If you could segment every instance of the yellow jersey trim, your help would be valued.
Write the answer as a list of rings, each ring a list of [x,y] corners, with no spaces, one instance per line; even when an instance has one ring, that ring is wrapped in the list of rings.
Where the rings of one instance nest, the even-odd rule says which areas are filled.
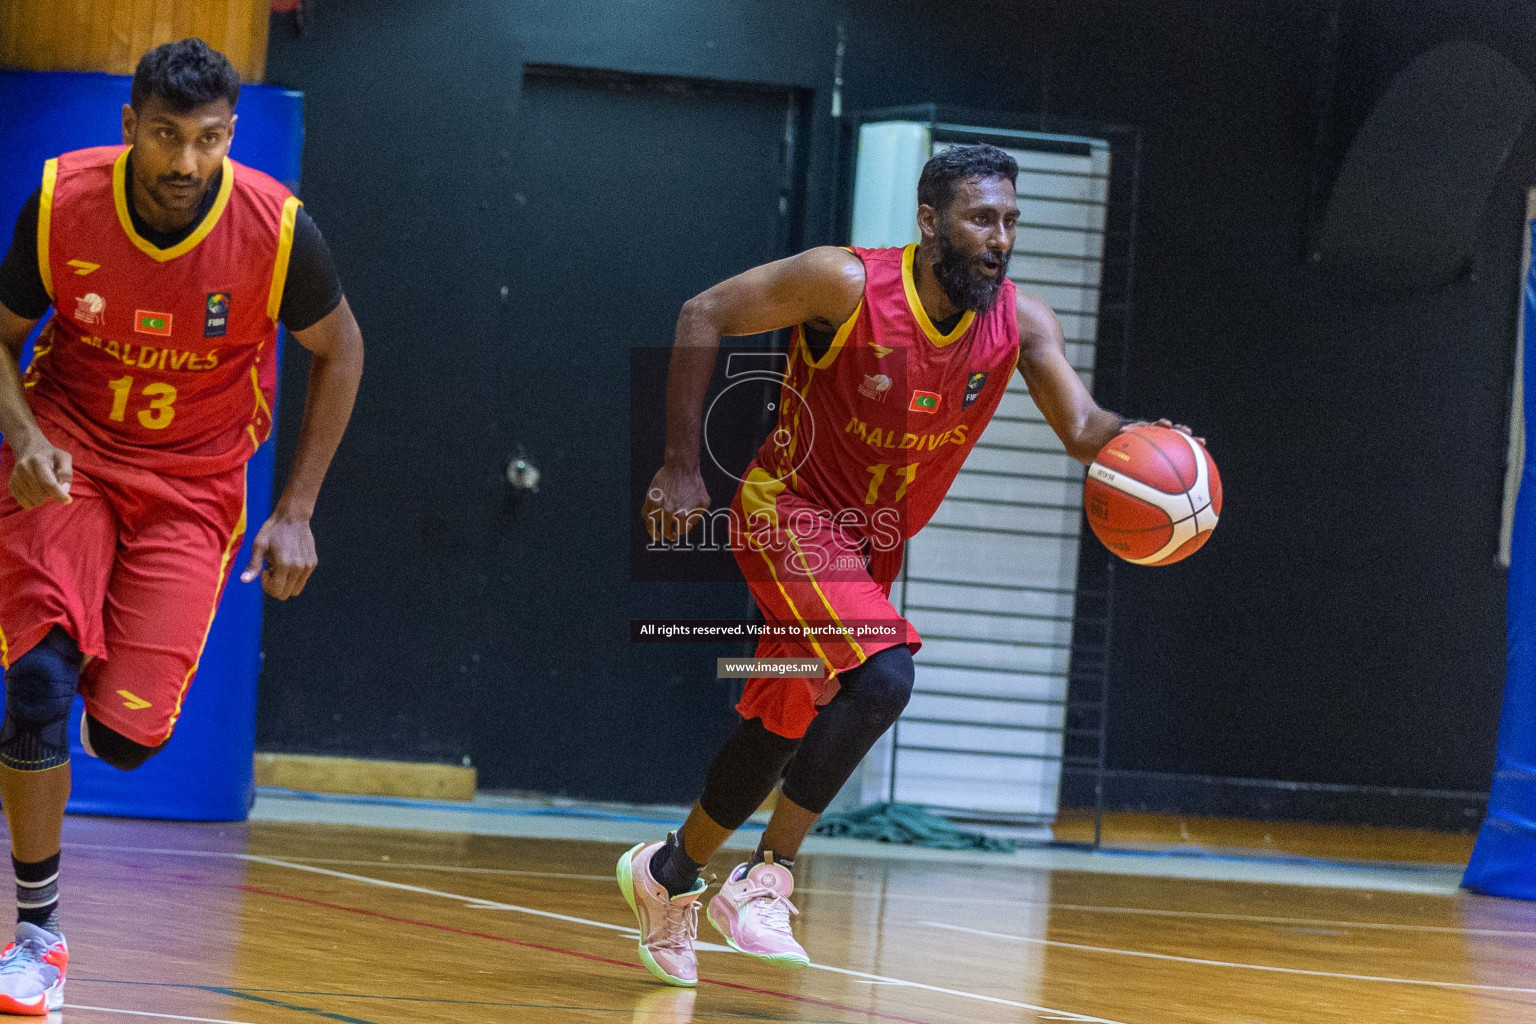
[[[113,166],[113,189],[114,203],[120,225],[135,247],[158,262],[167,262],[191,251],[214,230],[226,209],[234,186],[234,166],[227,156],[223,161],[221,182],[215,201],[201,224],[183,241],[168,249],[160,249],[138,234],[133,225],[129,207],[126,178],[130,147],[119,156]]]
[[[800,558],[802,567],[799,571],[805,576],[833,622],[841,629],[846,628],[814,575],[806,567],[811,563],[793,531],[779,521],[777,503],[779,497],[785,489],[785,483],[780,479],[774,479],[760,467],[756,467],[748,475],[741,493],[742,510],[748,515],[745,529],[747,540],[762,556],[768,564],[775,583],[799,622],[807,628],[807,634],[817,654],[827,662],[829,671],[835,672],[805,618],[787,591],[766,551],[754,543],[753,522],[770,521],[774,532],[783,532]],[[845,639],[862,664],[868,658],[863,649],[849,634]]]
[[[847,631],[846,627],[838,615],[813,574],[807,568],[802,568],[801,572],[810,583],[832,620],[840,630]],[[863,649],[854,639],[851,633],[845,632],[844,638],[858,658],[861,664],[868,658]],[[786,530],[792,545],[801,558],[802,567],[808,565],[809,560],[793,531]]]
[[[798,444],[800,437],[800,415],[802,410],[808,410],[807,397],[811,383],[815,375],[817,365],[807,357],[805,361],[810,368],[807,372],[804,383],[794,390],[799,399],[790,426],[790,441],[788,447],[790,485],[798,489],[799,485],[798,474]],[[814,419],[811,426],[814,432]],[[801,338],[801,344],[805,343]]]
[[[252,421],[247,423],[246,428],[255,449],[259,449],[262,441],[258,436],[254,426],[254,421],[259,414],[265,414],[270,425],[272,418],[272,412],[261,389],[258,368],[255,364],[251,366],[250,375],[256,402],[252,412]]]
[[[250,374],[256,399],[256,410],[266,414],[270,418],[272,414],[261,388],[259,378],[258,368],[253,364]]]
[[[54,337],[55,321],[51,319],[38,336],[34,344],[34,351],[33,358],[23,379],[24,388],[31,388],[36,385],[42,362],[51,352],[55,346]]]
[[[774,478],[760,467],[754,467],[748,474],[741,496],[743,509],[747,516],[747,535],[751,535],[750,525],[753,521],[770,522],[775,531],[780,529],[777,512],[777,499],[785,488],[784,481]]]
[[[804,361],[813,369],[819,370],[828,368],[840,353],[853,329],[864,307],[864,301],[862,297],[854,312],[837,330],[827,350],[819,360],[813,359],[805,336],[804,325],[797,325],[796,330],[796,338],[801,347]]]
[[[921,330],[936,347],[944,347],[961,338],[970,328],[976,316],[975,311],[965,311],[954,329],[947,335],[940,332],[935,326],[923,306],[916,288],[914,272],[914,262],[917,244],[910,244],[904,248],[902,260],[902,281],[906,299],[910,309]]]
[[[779,521],[776,501],[785,488],[784,482],[771,477],[758,466],[749,473],[742,492],[743,510],[747,513],[746,538],[749,545],[759,553],[768,567],[772,579],[791,612],[804,629],[814,651],[827,666],[829,673],[833,671],[831,662],[821,647],[809,625],[778,575],[774,562],[766,550],[754,541],[752,526],[755,517],[770,516],[774,532],[789,532]]]
[[[285,200],[282,213],[277,254],[270,286],[267,310],[268,317],[275,321],[279,317],[293,243],[297,212],[303,203],[295,197],[290,196]]]
[[[37,239],[38,267],[45,290],[51,300],[56,301],[51,272],[50,247],[51,218],[59,161],[55,158],[45,162],[41,187]]]

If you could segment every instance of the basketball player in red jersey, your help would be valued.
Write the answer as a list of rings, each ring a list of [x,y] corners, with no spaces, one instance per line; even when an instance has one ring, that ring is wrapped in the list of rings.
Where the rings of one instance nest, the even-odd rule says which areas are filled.
[[[978,145],[949,148],[926,165],[918,185],[920,244],[873,250],[822,248],[747,271],[688,301],[679,320],[669,378],[666,462],[651,483],[644,513],[653,536],[676,542],[711,503],[699,467],[701,412],[720,338],[795,327],[790,371],[781,389],[776,428],[743,475],[730,515],[733,550],[767,623],[802,628],[788,639],[764,639],[757,657],[821,659],[829,679],[753,678],[737,708],[744,719],[717,756],[686,823],[664,841],[636,845],[619,859],[618,884],[640,923],[640,957],[654,976],[673,985],[694,985],[701,868],[783,778],[780,798],[754,858],[735,867],[707,908],[711,922],[734,949],[787,968],[810,963],[791,932],[792,862],[811,826],[909,700],[920,637],[888,601],[906,541],[929,520],[994,412],[1015,369],[1069,454],[1086,465],[1128,421],[1097,406],[1066,358],[1063,332],[1053,312],[1038,299],[1018,294],[1006,276],[1018,215],[1015,161],[1000,148]]]
[[[23,209],[0,278],[0,435],[0,474],[10,486],[0,498],[0,659],[5,669],[5,716],[0,728],[0,800],[9,824],[19,900],[15,941],[0,954],[0,1013],[43,1015],[61,1005],[68,952],[58,921],[57,884],[62,819],[70,788],[67,715],[77,689],[86,701],[80,734],[87,751],[124,771],[139,767],[169,742],[245,527],[245,464],[270,432],[279,322],[314,355],[303,424],[286,488],[257,535],[243,581],[261,576],[266,593],[280,600],[300,593],[317,562],[309,521],[325,473],[347,425],[362,372],[363,343],[320,235],[291,193],[274,179],[228,159],[240,78],[226,59],[196,39],[160,46],[141,59],[123,115],[123,145],[67,153],[45,164],[41,187]],[[18,364],[24,339],[50,305],[54,310],[23,381]]]

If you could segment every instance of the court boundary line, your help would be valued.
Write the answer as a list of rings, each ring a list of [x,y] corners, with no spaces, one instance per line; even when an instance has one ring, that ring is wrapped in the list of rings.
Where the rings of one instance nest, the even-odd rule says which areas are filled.
[[[1080,951],[1208,966],[1331,979],[1490,992],[1536,995],[1536,988],[1529,988],[1352,974],[1222,961],[1135,950],[1096,946],[996,932],[939,922],[923,921],[924,926],[1035,945]]]
[[[1462,874],[1459,864],[1366,861],[1287,854],[1230,851],[1194,846],[1160,849],[1105,846],[1088,851],[1046,845],[1021,847],[1013,856],[1062,854],[1093,857],[1092,863],[1072,865],[1015,864],[1028,867],[1121,874],[1141,874],[1137,871],[1106,868],[1106,863],[1135,861],[1190,866],[1203,863],[1222,864],[1242,871],[1274,866],[1340,877],[1335,881],[1321,881],[1317,878],[1238,877],[1209,876],[1212,880],[1338,888],[1359,888],[1453,898],[1460,888],[1439,876]],[[350,808],[384,807],[432,815],[472,809],[472,813],[507,817],[588,819],[612,824],[657,823],[647,818],[585,808],[512,808],[413,800],[409,798],[364,796],[271,790],[264,794],[276,803],[291,799],[297,804],[327,804]],[[465,828],[421,822],[402,824],[381,820],[347,820],[282,816],[265,817],[259,804],[252,820],[287,825],[326,824],[388,829],[422,829],[441,832],[460,832]],[[941,856],[946,853],[970,855],[976,851],[942,851],[908,845],[905,853],[883,852],[878,857],[974,864],[981,862]],[[474,834],[517,836],[523,838],[571,838],[534,832],[487,832]],[[627,832],[591,837],[602,841],[629,842],[636,838]],[[1191,877],[1183,871],[1148,871],[1156,877]],[[1350,873],[1376,878],[1378,885],[1347,879]],[[751,820],[740,831],[761,831],[765,825]],[[849,842],[846,838],[812,836],[813,841]],[[1010,855],[985,854],[988,859]]]
[[[611,931],[632,932],[631,928],[527,907],[436,890],[256,855],[240,855],[258,863],[335,877],[359,883],[414,892],[469,904],[491,906]],[[1125,1024],[1110,1019],[967,991],[947,988],[813,962],[810,969],[873,980],[954,997],[1055,1015],[1084,1024]],[[713,984],[759,991],[711,979],[700,979]]]
[[[68,1010],[101,1012],[189,1022],[196,1022],[196,1024],[252,1024],[252,1022],[239,1021],[144,1011],[105,1007],[88,1006],[80,1004],[65,1003],[62,1008]]]
[[[678,817],[653,817],[640,813],[605,810],[599,807],[515,806],[374,795],[327,793],[283,787],[257,786],[257,795],[303,803],[326,804],[360,807],[373,807],[511,817],[566,818],[675,827]],[[1386,868],[1408,872],[1436,873],[1451,867],[1460,868],[1460,862],[1400,862],[1328,857],[1278,852],[1240,851],[1229,848],[1186,843],[1171,847],[1145,848],[1134,846],[1097,846],[1092,852],[1106,856],[1141,858],[1179,858],[1261,864],[1281,864],[1371,871]],[[749,820],[738,831],[764,831],[766,823]],[[275,818],[273,824],[300,824]]]
[[[645,970],[641,964],[546,944],[453,927],[448,925],[392,915],[254,887],[240,886],[241,890],[250,893],[402,924],[407,924],[474,938],[564,955],[630,969]],[[713,979],[700,979],[700,984],[734,989],[863,1016],[895,1021],[901,1024],[935,1024],[876,1010],[853,1007],[814,997],[785,993]]]
[[[922,921],[923,926],[1030,944],[1103,954],[1308,977],[1520,995],[1536,995],[1536,988],[1519,987],[1354,974],[1223,961],[1075,943],[990,931],[942,922]],[[104,851],[150,853],[239,860],[342,879],[353,882],[457,901],[466,906],[505,910],[633,936],[635,928],[550,911],[323,868],[316,865],[253,854],[230,852],[121,847],[102,844],[67,844]],[[1097,1017],[961,990],[950,989],[824,964],[811,964],[813,969],[946,995],[1035,1011],[1084,1024],[1122,1024]],[[1329,922],[1307,919],[1266,919],[1262,923],[1319,924],[1364,928],[1432,929],[1440,926],[1418,926],[1363,922]],[[1174,916],[1219,916],[1193,912],[1139,910],[1135,908],[1112,908],[1121,912],[1146,913]],[[319,904],[354,913],[373,913],[275,893],[279,897]],[[1536,937],[1533,933],[1481,930],[1482,934]],[[1089,906],[1040,904],[1050,908],[1100,910]],[[423,870],[391,862],[379,862],[377,867]],[[538,945],[485,934],[490,939],[522,945]],[[1443,929],[1462,934],[1478,933],[1470,929]],[[1240,915],[1219,915],[1238,920],[1254,920]],[[749,989],[764,994],[787,996],[782,993]],[[83,1006],[108,1012],[138,1013]],[[622,961],[611,961],[628,967],[638,966]],[[418,925],[431,923],[400,919]],[[742,988],[723,982],[713,983]],[[580,876],[595,879],[606,876]],[[499,872],[507,869],[482,869]],[[543,947],[558,952],[558,947]]]
[[[88,977],[71,977],[73,983],[168,989],[241,996],[245,994],[298,996],[345,1000],[369,1000],[378,1002],[423,1003],[495,1009],[545,1009],[596,1013],[633,1014],[635,1007],[604,1007],[549,1003],[448,999],[432,996],[396,996],[370,993],[240,987],[236,988],[180,982],[160,982]],[[772,1024],[843,1024],[839,1022],[810,1019],[788,1021],[780,1015],[768,1016],[771,1011],[763,1010],[761,1016],[752,1016],[742,1013],[693,1009],[696,1019],[716,1019],[736,1021],[760,1021]],[[686,990],[647,986],[647,995],[681,992]],[[247,1022],[228,1022],[228,1024],[247,1024]]]
[[[1045,901],[974,896],[929,895],[920,893],[880,893],[880,899],[953,903],[962,902],[1025,907],[1076,912],[1216,920],[1267,925],[1346,928],[1447,934],[1477,937],[1536,939],[1536,930],[1530,931],[1387,922],[1300,918],[1181,910],[1061,903]],[[544,878],[602,882],[610,881],[611,875],[423,863],[308,857],[284,857],[287,863],[427,871],[475,875]],[[230,852],[118,846],[106,844],[66,843],[67,848],[113,852],[129,852],[243,860],[258,855]],[[816,888],[796,888],[799,894],[852,898],[865,895],[848,890]]]

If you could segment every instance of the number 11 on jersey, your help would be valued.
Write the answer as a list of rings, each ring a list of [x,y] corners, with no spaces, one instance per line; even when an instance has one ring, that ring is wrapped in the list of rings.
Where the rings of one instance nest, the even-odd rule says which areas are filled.
[[[888,472],[893,464],[879,464],[866,467],[866,471],[872,475],[866,497],[866,504],[875,504],[879,499],[879,493]],[[902,500],[910,484],[915,477],[918,464],[895,467],[895,474],[902,479],[891,501],[898,502]]]

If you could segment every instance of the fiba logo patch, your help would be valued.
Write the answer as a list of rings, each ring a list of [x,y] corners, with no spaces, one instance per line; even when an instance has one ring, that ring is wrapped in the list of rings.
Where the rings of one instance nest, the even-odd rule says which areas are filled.
[[[105,300],[97,293],[89,293],[77,299],[77,304],[75,312],[75,319],[82,323],[97,325],[104,323]]]
[[[968,378],[962,408],[968,408],[981,394],[988,376],[988,372],[972,372]]]
[[[207,294],[206,303],[204,338],[224,337],[227,332],[227,324],[231,301],[230,293],[215,292]]]
[[[877,375],[865,375],[859,389],[860,394],[877,402],[883,402],[892,385],[891,379],[882,373]]]

